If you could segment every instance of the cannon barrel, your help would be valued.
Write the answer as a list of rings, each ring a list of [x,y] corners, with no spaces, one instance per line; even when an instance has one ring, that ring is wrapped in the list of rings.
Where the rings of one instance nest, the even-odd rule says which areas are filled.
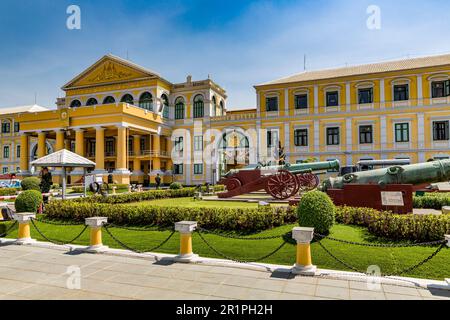
[[[450,159],[403,166],[397,166],[369,171],[347,174],[342,177],[328,179],[323,182],[321,187],[322,191],[326,191],[330,189],[343,189],[345,184],[377,184],[383,187],[387,185],[398,184],[421,185],[421,184],[443,182],[450,180]]]
[[[318,162],[310,163],[290,164],[278,166],[256,167],[250,167],[236,170],[232,170],[225,175],[226,178],[237,173],[245,171],[249,171],[258,169],[269,172],[271,171],[276,172],[282,170],[286,170],[294,174],[309,172],[328,170],[340,170],[340,163],[337,159],[332,161]]]

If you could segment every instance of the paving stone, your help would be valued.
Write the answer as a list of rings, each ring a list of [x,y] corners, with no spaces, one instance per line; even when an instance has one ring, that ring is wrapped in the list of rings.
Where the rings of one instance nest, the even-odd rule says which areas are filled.
[[[16,280],[14,280],[0,279],[0,290],[2,294],[11,294],[15,292],[31,286],[32,284]]]
[[[317,297],[328,298],[346,300],[350,299],[349,291],[351,291],[349,289],[340,287],[334,287],[321,285],[317,285],[315,296]]]
[[[353,300],[386,300],[385,294],[383,292],[379,291],[358,290],[350,290],[350,299]]]
[[[76,299],[87,300],[147,299],[200,300],[246,299],[255,300],[279,299],[294,300],[326,300],[341,299],[368,300],[389,299],[393,300],[408,299],[430,299],[437,300],[450,299],[449,291],[418,289],[410,286],[382,285],[382,290],[369,290],[366,282],[295,276],[287,272],[277,271],[272,273],[231,267],[207,266],[200,264],[159,264],[149,260],[117,256],[66,253],[60,250],[20,246],[0,247],[0,300],[13,299],[63,299],[72,300]],[[69,290],[66,285],[70,275],[66,273],[68,266],[79,266],[81,270],[81,290]]]
[[[220,285],[216,284],[203,283],[199,282],[191,282],[191,284],[183,289],[184,292],[199,294],[209,296],[216,292]]]
[[[317,285],[300,283],[288,282],[285,286],[283,292],[287,293],[304,295],[313,296],[315,295],[316,290],[316,286]]]
[[[348,280],[332,279],[318,279],[317,282],[318,285],[322,286],[326,286],[344,288],[349,288],[349,282]]]
[[[226,298],[241,299],[245,299],[245,296],[249,290],[248,288],[238,287],[236,286],[220,285],[215,292],[210,295],[220,298]]]
[[[420,296],[405,295],[392,293],[385,293],[387,301],[388,300],[422,300],[424,299]]]
[[[281,292],[270,291],[254,289],[249,289],[247,293],[245,294],[244,299],[247,300],[276,300],[280,298]]]
[[[313,277],[309,277],[297,276],[290,281],[298,283],[313,284],[317,284],[318,279]]]
[[[420,293],[419,293],[418,289],[410,287],[398,286],[393,285],[389,285],[383,284],[382,286],[385,293],[398,294],[405,295],[409,295],[413,296],[420,297]]]
[[[282,300],[313,300],[316,298],[313,296],[298,294],[284,293],[284,292],[279,295],[279,299]]]
[[[32,299],[43,300],[54,300],[65,299],[74,294],[75,292],[71,290],[64,288],[50,286],[40,285],[36,285],[31,287],[20,290],[14,293],[14,295]]]

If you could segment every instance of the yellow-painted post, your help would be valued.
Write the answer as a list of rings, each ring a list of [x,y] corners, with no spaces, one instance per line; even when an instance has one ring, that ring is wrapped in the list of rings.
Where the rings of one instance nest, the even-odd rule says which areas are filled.
[[[20,175],[23,177],[30,176],[31,174],[29,168],[29,134],[25,133],[24,132],[21,136],[20,158],[20,171],[21,169]]]
[[[116,148],[117,154],[116,170],[113,173],[113,180],[119,184],[130,184],[130,171],[128,170],[127,155],[127,128],[123,126],[117,127],[117,144]]]
[[[39,132],[38,135],[38,158],[41,158],[47,155],[46,137],[47,136],[46,132]]]
[[[55,147],[56,151],[59,151],[64,149],[65,147],[65,132],[62,130],[57,130],[56,133],[56,142]]]
[[[86,250],[87,252],[92,253],[100,253],[106,251],[109,247],[104,246],[102,242],[102,226],[107,223],[107,217],[93,217],[85,219],[85,224],[91,228],[90,233],[90,246]]]
[[[296,263],[293,268],[292,273],[296,274],[308,276],[312,276],[317,275],[317,267],[312,264],[311,251],[311,242],[314,236],[314,228],[297,227],[293,229],[292,235],[293,239],[297,241],[297,250]]]
[[[192,244],[192,234],[197,227],[197,222],[189,221],[183,221],[175,223],[175,230],[180,233],[180,254],[174,259],[178,262],[188,263],[193,261],[199,257],[193,253]]]
[[[139,135],[134,135],[133,138],[133,158],[134,156],[133,165],[133,173],[132,171],[133,180],[139,183],[143,183],[144,179],[144,174],[142,170],[141,169],[141,136]]]
[[[19,224],[18,234],[18,238],[15,243],[19,245],[25,245],[30,244],[35,242],[35,240],[31,238],[30,227],[30,223],[31,219],[35,219],[37,214],[33,213],[15,213],[13,216],[15,221],[16,220]]]

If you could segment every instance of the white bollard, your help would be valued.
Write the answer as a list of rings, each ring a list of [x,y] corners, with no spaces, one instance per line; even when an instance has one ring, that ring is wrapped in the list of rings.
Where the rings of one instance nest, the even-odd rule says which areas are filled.
[[[15,213],[13,216],[14,220],[15,220],[19,223],[18,238],[15,243],[19,245],[25,245],[33,243],[37,241],[31,238],[30,229],[30,223],[31,219],[35,219],[37,214],[33,213]]]
[[[293,229],[292,238],[297,241],[297,256],[296,263],[291,271],[295,274],[303,275],[308,276],[312,276],[317,275],[317,267],[312,264],[311,251],[311,242],[314,236],[314,228],[297,227]]]

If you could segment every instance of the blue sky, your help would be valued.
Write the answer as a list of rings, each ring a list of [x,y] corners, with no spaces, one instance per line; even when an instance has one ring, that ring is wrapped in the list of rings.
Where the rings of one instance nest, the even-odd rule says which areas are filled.
[[[53,107],[57,97],[62,95],[61,86],[107,53],[111,53],[125,58],[127,54],[133,62],[157,71],[171,82],[183,82],[188,74],[192,74],[194,79],[205,79],[209,75],[229,92],[228,108],[232,109],[254,107],[256,103],[253,85],[303,71],[303,55],[307,54],[307,69],[311,70],[392,59],[450,52],[450,2],[446,0],[399,0],[395,1],[373,0],[321,0],[299,1],[289,0],[267,1],[199,0],[135,1],[25,0],[1,0],[0,5],[0,103],[2,107],[34,103],[35,91],[40,105]],[[71,3],[81,7],[82,30],[68,30],[66,26],[66,9]],[[368,16],[366,12],[368,5],[378,5],[381,10],[381,30],[369,30],[365,24]]]

